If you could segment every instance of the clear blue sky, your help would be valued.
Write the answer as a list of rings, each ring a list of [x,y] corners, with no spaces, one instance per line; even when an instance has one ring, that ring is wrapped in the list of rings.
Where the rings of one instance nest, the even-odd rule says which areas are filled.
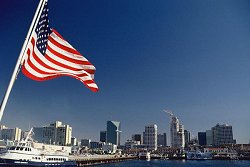
[[[12,91],[1,123],[13,128],[19,127],[26,131],[29,126],[42,126],[58,120],[73,127],[73,135],[79,138],[89,138],[99,140],[99,130],[105,130],[107,120],[116,120],[122,123],[122,141],[131,138],[132,133],[142,133],[146,124],[156,123],[160,133],[166,132],[169,136],[169,119],[162,109],[171,109],[185,127],[196,137],[198,131],[204,131],[219,123],[227,123],[233,126],[234,137],[238,143],[248,143],[250,135],[250,2],[246,0],[171,0],[108,0],[71,0],[49,0],[50,11],[49,16],[51,25],[80,52],[86,56],[97,68],[95,79],[100,89],[99,93],[94,93],[87,89],[81,82],[69,77],[64,77],[44,82],[37,82],[29,79],[20,73]],[[8,84],[22,45],[37,6],[39,0],[13,0],[1,2],[0,11],[0,77],[0,94],[2,98]]]

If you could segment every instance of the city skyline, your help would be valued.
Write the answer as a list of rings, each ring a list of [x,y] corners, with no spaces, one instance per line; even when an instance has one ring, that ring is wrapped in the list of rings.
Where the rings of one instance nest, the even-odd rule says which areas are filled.
[[[75,137],[79,138],[83,137],[98,140],[100,131],[108,120],[119,120],[122,124],[122,143],[132,135],[143,131],[145,124],[157,124],[159,133],[165,132],[169,135],[169,118],[162,109],[170,109],[180,119],[182,124],[193,134],[207,129],[219,123],[232,125],[237,143],[248,143],[250,138],[250,125],[249,121],[250,115],[249,95],[250,67],[250,35],[249,31],[250,21],[249,1],[245,0],[239,1],[234,0],[208,1],[189,0],[185,1],[168,1],[138,0],[118,1],[114,0],[93,2],[94,1],[77,1],[72,2],[61,0],[60,3],[49,1],[49,16],[51,27],[55,27],[63,37],[90,61],[96,68],[95,81],[100,89],[99,93],[93,93],[78,81],[67,76],[44,82],[36,82],[26,77],[20,72],[10,95],[1,123],[9,126],[24,129],[34,126],[41,126],[53,121],[59,120],[74,127],[73,133]],[[25,1],[6,1],[1,3],[0,10],[1,23],[0,30],[0,53],[1,57],[0,66],[0,99],[4,95],[28,29],[39,1],[27,0]]]
[[[100,131],[99,135],[99,139],[95,139],[83,137],[81,138],[76,138],[72,133],[73,128],[69,125],[63,125],[61,121],[56,121],[52,123],[49,123],[40,127],[33,127],[34,136],[32,137],[38,142],[47,144],[54,143],[58,135],[60,136],[60,130],[63,130],[63,135],[68,136],[62,139],[65,139],[65,141],[56,144],[62,145],[62,143],[66,142],[65,146],[71,143],[69,139],[75,138],[79,141],[86,140],[96,142],[100,142],[111,143],[119,146],[126,144],[127,141],[140,141],[139,144],[144,144],[151,143],[156,138],[160,137],[159,141],[162,146],[166,146],[169,142],[168,146],[172,147],[183,148],[191,141],[197,141],[202,146],[207,145],[207,146],[211,145],[218,146],[222,144],[234,143],[235,144],[249,144],[247,143],[241,143],[237,142],[236,143],[237,139],[233,138],[233,129],[231,125],[225,124],[217,124],[204,132],[199,132],[192,138],[190,138],[190,132],[185,129],[179,137],[178,133],[181,132],[177,130],[178,128],[173,131],[173,126],[181,126],[183,129],[183,125],[179,124],[179,120],[174,115],[172,118],[172,122],[169,128],[170,128],[172,133],[168,135],[164,132],[163,134],[157,131],[157,124],[145,124],[145,131],[135,134],[130,134],[130,138],[123,138],[124,143],[120,143],[121,137],[120,132],[121,134],[120,122],[114,121],[107,121],[106,131]],[[19,140],[23,138],[21,134],[29,131],[31,129],[25,130],[21,129],[17,127],[13,128],[13,127],[10,128],[5,125],[0,125],[2,130],[7,130],[7,136],[6,133],[0,135],[0,138],[6,140],[11,136],[13,136],[9,138],[17,138],[15,139],[8,139],[11,140]],[[13,135],[12,133],[18,130],[18,133],[15,132],[17,136]],[[57,128],[59,129],[57,134],[55,133]],[[104,137],[102,133],[106,133]],[[152,135],[155,137],[151,139]],[[155,142],[159,140],[157,139]]]

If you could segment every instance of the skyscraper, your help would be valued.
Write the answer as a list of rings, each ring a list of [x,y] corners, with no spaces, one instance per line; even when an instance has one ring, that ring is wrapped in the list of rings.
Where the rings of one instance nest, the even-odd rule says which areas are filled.
[[[106,142],[106,137],[107,131],[100,131],[100,142]]]
[[[213,135],[212,130],[206,130],[206,145],[208,146],[213,144]]]
[[[143,133],[143,142],[147,147],[150,150],[157,150],[157,125],[155,124],[151,124],[153,125],[149,125],[145,126],[145,131]]]
[[[233,135],[232,126],[231,126],[227,124],[222,124],[224,125],[217,124],[217,125],[211,128],[213,135],[213,145],[218,146],[222,145],[223,144],[232,144],[234,143],[233,139]]]
[[[167,134],[165,133],[161,134],[158,134],[157,137],[157,144],[158,146],[162,146],[166,147],[167,145]]]
[[[106,140],[109,144],[110,143],[117,145],[120,145],[120,132],[121,134],[120,122],[116,121],[107,121],[107,133],[106,137],[107,136]]]
[[[184,135],[184,126],[181,124],[180,123],[178,118],[174,116],[172,116],[170,127],[171,137],[171,147],[180,148],[182,148],[183,149],[185,144]]]
[[[198,141],[200,146],[205,146],[207,142],[206,141],[206,132],[198,132]]]
[[[189,142],[190,142],[190,135],[191,137],[190,132],[191,131],[185,130],[184,131],[185,145],[185,147],[187,147]]]

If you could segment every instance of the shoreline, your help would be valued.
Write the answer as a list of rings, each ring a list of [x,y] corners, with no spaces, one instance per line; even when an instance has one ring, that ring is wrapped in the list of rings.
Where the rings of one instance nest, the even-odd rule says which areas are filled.
[[[86,156],[79,155],[77,156],[70,156],[70,160],[72,160],[76,161],[77,167],[88,166],[98,165],[105,164],[116,163],[124,161],[134,160],[147,161],[151,161],[149,160],[143,160],[138,158],[138,156],[120,156],[106,155],[88,156],[90,157]],[[155,160],[170,161],[192,161],[249,161],[250,159],[250,157],[246,157],[244,158],[242,157],[238,159],[231,159],[223,157],[224,158],[208,159],[193,159],[179,158],[171,159],[173,158],[168,159],[164,158],[151,158],[151,160]]]

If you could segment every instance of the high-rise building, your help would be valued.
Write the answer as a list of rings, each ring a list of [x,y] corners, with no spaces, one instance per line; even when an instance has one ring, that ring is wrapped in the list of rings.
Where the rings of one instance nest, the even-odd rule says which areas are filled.
[[[207,142],[206,141],[206,132],[198,132],[198,141],[200,146],[205,146]]]
[[[206,145],[209,146],[213,145],[213,135],[212,130],[206,130]]]
[[[106,136],[107,132],[105,131],[100,131],[100,142],[106,142]]]
[[[157,144],[158,146],[162,146],[166,147],[167,145],[167,134],[165,133],[161,134],[158,134],[157,137]]]
[[[178,118],[174,116],[172,116],[171,119],[170,127],[171,137],[171,147],[177,148],[181,148],[183,149],[185,145],[184,130],[184,126],[181,124],[180,123]]]
[[[224,125],[217,124],[217,125],[211,128],[213,135],[213,145],[218,146],[222,145],[223,144],[232,144],[234,143],[233,139],[233,135],[232,126],[231,126],[227,124],[222,124]]]
[[[190,143],[190,137],[191,139],[190,135],[191,137],[190,131],[186,130],[184,130],[185,146],[188,146],[189,141]]]
[[[142,138],[141,134],[133,134],[132,136],[132,140],[140,143],[137,144],[142,144]]]
[[[0,128],[0,137],[3,141],[4,140],[19,141],[21,138],[21,129],[17,128],[17,127],[12,129],[7,127],[3,125],[1,125]]]
[[[144,143],[146,147],[150,150],[157,150],[157,125],[155,124],[151,124],[153,125],[149,125],[145,126],[145,131],[143,133],[143,145]]]
[[[73,128],[68,125],[63,125],[62,122],[58,121],[47,126],[41,127],[34,127],[33,130],[34,134],[33,138],[39,142],[47,144],[53,144],[65,146],[67,145],[71,145],[72,129]]]
[[[120,122],[116,121],[107,121],[107,127],[106,142],[111,143],[116,145],[120,145],[120,139],[121,127]]]

